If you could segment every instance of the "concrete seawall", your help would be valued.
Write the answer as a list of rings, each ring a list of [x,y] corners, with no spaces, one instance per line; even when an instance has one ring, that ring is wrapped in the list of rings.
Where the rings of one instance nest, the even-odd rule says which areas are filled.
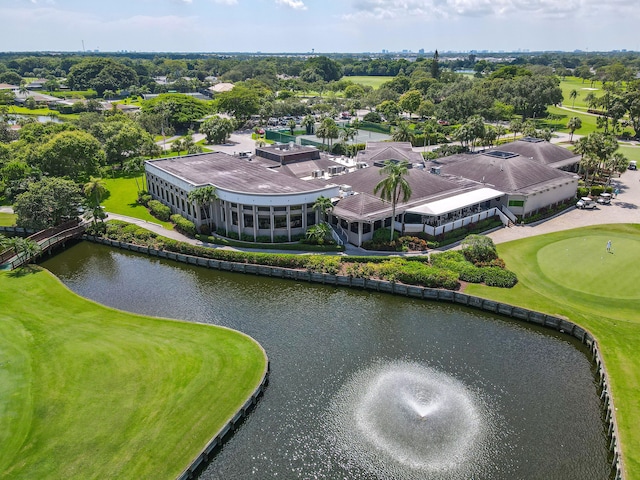
[[[515,306],[481,298],[454,291],[394,283],[389,281],[320,273],[276,267],[222,261],[153,249],[103,238],[84,235],[84,238],[93,242],[198,266],[226,271],[257,275],[370,290],[426,300],[432,300],[453,303],[494,313],[555,330],[561,333],[575,338],[588,347],[595,370],[594,376],[597,381],[605,425],[612,470],[611,479],[624,480],[624,472],[619,442],[619,436],[612,396],[609,390],[609,381],[596,340],[588,331],[566,319]],[[219,443],[215,443],[217,437],[221,439],[230,431],[223,429],[208,445],[202,453],[186,471],[178,478],[181,480],[191,478],[194,472],[204,462]]]

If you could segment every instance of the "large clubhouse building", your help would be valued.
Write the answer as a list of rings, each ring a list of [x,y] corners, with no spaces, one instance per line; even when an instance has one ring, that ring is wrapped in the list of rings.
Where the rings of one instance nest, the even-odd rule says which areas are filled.
[[[257,148],[254,155],[233,156],[217,152],[146,161],[148,191],[151,195],[200,227],[212,220],[219,233],[250,240],[293,241],[321,220],[312,206],[319,197],[331,198],[334,205],[328,219],[342,238],[358,246],[372,238],[374,231],[391,225],[400,232],[425,234],[435,236],[493,216],[499,217],[505,225],[547,207],[573,199],[577,191],[578,177],[575,173],[580,157],[565,149],[537,139],[527,138],[472,154],[460,154],[425,162],[421,154],[413,151],[409,143],[371,142],[353,159],[326,156],[313,147],[282,145]],[[406,177],[413,193],[408,202],[398,204],[393,220],[391,205],[372,192],[382,178],[381,169],[386,161],[408,162],[410,170]],[[205,186],[213,186],[218,197],[211,205],[196,205],[188,200],[189,192]]]

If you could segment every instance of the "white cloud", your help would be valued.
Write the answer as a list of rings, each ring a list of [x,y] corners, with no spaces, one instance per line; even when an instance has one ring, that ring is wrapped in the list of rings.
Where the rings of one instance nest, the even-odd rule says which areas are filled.
[[[303,1],[301,0],[276,0],[276,4],[286,6],[296,10],[306,10],[307,8]]]
[[[520,15],[533,15],[543,18],[558,18],[595,16],[597,12],[602,13],[607,12],[620,14],[624,11],[638,15],[633,9],[631,3],[624,0],[612,0],[605,2],[597,0],[439,0],[353,0],[352,5],[354,12],[343,16],[347,19],[361,18],[380,19],[390,19],[414,17],[445,19],[452,19],[458,17],[516,17]]]

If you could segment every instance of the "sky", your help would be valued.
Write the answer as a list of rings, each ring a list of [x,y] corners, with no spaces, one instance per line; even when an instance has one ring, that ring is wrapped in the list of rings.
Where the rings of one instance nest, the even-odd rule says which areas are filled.
[[[625,0],[0,0],[0,51],[67,51],[98,50],[102,52],[130,51],[147,52],[290,52],[307,53],[407,51],[498,51],[543,50],[582,51],[640,50],[640,36],[636,35],[640,19],[640,10],[633,1]]]

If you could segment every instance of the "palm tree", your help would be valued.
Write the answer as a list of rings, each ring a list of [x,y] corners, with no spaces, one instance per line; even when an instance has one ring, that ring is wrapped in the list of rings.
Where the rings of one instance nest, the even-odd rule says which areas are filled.
[[[219,198],[213,186],[206,186],[197,188],[189,192],[187,197],[189,201],[193,203],[195,208],[205,212],[208,222],[209,231],[211,232],[212,228],[212,203]],[[205,205],[209,206],[207,210],[203,209]]]
[[[361,129],[361,122],[360,120],[356,118],[350,124],[350,126],[354,132],[354,136],[353,138],[354,140],[357,139],[359,132],[360,127]]]
[[[87,217],[91,219],[95,225],[99,221],[103,221],[106,215],[101,206],[101,200],[108,191],[105,182],[100,178],[90,177],[90,181],[83,186],[83,192],[85,196],[89,210]]]
[[[570,131],[570,142],[572,142],[574,132],[582,127],[582,122],[580,118],[578,117],[573,117],[567,122],[567,127]]]
[[[325,197],[321,196],[316,199],[313,205],[313,209],[317,211],[321,217],[322,222],[326,222],[327,220],[328,213],[333,210],[334,206],[330,198]]]
[[[615,152],[610,158],[607,163],[608,170],[609,170],[608,174],[607,185],[611,184],[611,177],[613,172],[617,171],[621,173],[624,172],[629,164],[629,159],[625,157],[623,153],[619,152]]]
[[[394,226],[396,206],[398,201],[407,202],[410,198],[412,194],[411,188],[405,176],[409,174],[408,169],[409,164],[407,161],[395,162],[391,160],[387,160],[384,167],[380,171],[381,175],[387,176],[374,187],[374,194],[380,193],[380,198],[384,201],[391,201],[392,207],[392,221],[390,231],[390,242],[393,241]]]
[[[287,124],[287,126],[289,129],[292,136],[294,135],[296,125],[297,125],[295,120],[294,119],[290,119]]]
[[[513,132],[514,136],[514,142],[516,138],[516,134],[522,132],[523,125],[522,121],[518,119],[515,119],[510,122],[509,129]]]
[[[500,137],[506,134],[506,128],[502,125],[499,124],[495,126],[496,139],[496,143],[499,143],[500,139]]]
[[[311,243],[316,244],[322,245],[326,239],[330,237],[331,233],[331,227],[325,223],[321,223],[316,225],[310,226],[307,230],[305,234],[306,239]]]
[[[575,102],[576,99],[579,95],[577,90],[573,89],[571,91],[569,95],[570,99],[572,99],[572,108],[574,108]]]
[[[340,131],[340,136],[342,140],[345,144],[350,140],[354,139],[356,135],[356,133],[354,129],[350,127],[347,127]]]
[[[134,157],[124,162],[123,167],[123,172],[129,174],[133,174],[136,183],[137,189],[138,195],[141,190],[140,186],[138,182],[137,174],[144,173],[144,165],[145,159],[142,157]]]
[[[310,135],[314,133],[315,121],[314,117],[310,115],[306,115],[303,120],[301,124],[305,129],[307,135]]]
[[[414,135],[412,131],[408,122],[399,122],[397,126],[394,130],[392,136],[393,141],[398,142],[410,142],[414,139]]]

